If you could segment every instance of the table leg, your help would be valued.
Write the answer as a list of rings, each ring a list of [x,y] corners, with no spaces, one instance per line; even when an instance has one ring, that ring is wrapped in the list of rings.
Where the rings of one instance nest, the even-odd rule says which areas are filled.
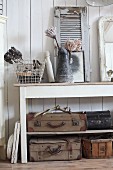
[[[23,163],[27,163],[27,141],[26,126],[26,94],[25,96],[26,92],[26,88],[24,87],[20,87],[20,118],[21,132],[21,162]]]

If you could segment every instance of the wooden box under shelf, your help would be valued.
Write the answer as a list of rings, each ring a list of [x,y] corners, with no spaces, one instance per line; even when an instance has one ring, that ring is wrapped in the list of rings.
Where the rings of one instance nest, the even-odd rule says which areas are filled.
[[[82,143],[83,154],[85,158],[108,158],[112,156],[112,139],[98,139],[92,140],[88,139],[84,139],[83,138]]]

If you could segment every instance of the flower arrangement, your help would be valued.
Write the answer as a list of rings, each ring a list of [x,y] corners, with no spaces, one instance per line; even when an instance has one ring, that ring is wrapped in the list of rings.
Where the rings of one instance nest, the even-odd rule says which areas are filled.
[[[70,39],[66,41],[64,47],[65,45],[65,47],[69,52],[76,51],[81,51],[81,43],[82,45],[81,40],[78,39],[74,40],[70,40]]]
[[[79,39],[72,40],[68,39],[65,43],[64,48],[68,50],[67,51],[71,53],[73,51],[81,51],[82,47],[82,41]],[[56,42],[58,49],[60,48],[56,37],[56,29],[53,27],[51,27],[45,31],[46,35],[47,36],[54,39]]]

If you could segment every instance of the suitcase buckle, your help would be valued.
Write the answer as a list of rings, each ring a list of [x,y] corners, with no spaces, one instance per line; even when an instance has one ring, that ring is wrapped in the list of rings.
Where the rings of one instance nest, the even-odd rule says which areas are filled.
[[[74,119],[72,119],[72,126],[79,126],[79,121]]]
[[[41,127],[41,122],[37,121],[35,121],[34,124],[35,127]]]

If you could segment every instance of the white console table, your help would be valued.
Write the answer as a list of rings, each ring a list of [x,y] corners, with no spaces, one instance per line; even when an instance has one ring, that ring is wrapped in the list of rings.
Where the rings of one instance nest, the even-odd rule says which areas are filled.
[[[112,96],[113,98],[113,82],[100,82],[98,83],[67,83],[49,83],[31,84],[17,84],[13,85],[20,88],[20,115],[21,133],[21,162],[23,163],[27,163],[27,140],[26,121],[26,99],[33,98],[66,98],[85,97],[101,97]],[[57,133],[52,132],[51,134],[63,134],[65,133],[71,134],[94,133],[102,133],[113,132],[113,130],[89,130],[91,131],[77,132],[55,132]],[[39,132],[33,134],[39,134],[46,135],[47,133],[48,132],[37,133]]]

